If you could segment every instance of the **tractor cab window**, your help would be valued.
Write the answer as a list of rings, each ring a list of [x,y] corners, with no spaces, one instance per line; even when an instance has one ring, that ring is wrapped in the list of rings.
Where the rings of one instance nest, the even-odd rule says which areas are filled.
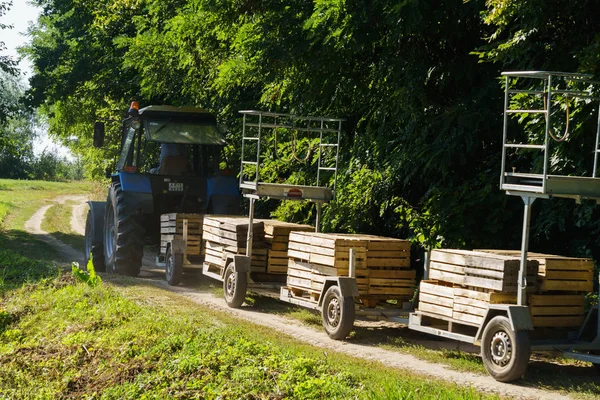
[[[205,123],[192,121],[165,119],[160,120],[146,120],[145,125],[147,138],[152,141],[156,141],[164,143],[196,144],[211,145],[221,145],[225,144],[222,134],[214,123]]]

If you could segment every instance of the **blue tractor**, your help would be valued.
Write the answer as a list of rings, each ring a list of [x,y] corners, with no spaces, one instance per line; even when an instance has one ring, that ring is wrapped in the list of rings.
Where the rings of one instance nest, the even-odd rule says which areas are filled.
[[[218,127],[214,115],[202,109],[189,107],[149,106],[138,110],[137,103],[133,102],[123,123],[120,153],[114,172],[106,171],[111,181],[106,202],[89,201],[90,209],[87,216],[85,238],[85,258],[86,266],[91,256],[95,270],[132,276],[137,276],[141,270],[144,245],[157,244],[160,239],[160,216],[167,213],[238,214],[240,206],[240,195],[236,178],[224,167],[221,157],[225,142],[224,136]],[[94,127],[94,147],[103,147],[105,132],[103,122],[97,122]]]

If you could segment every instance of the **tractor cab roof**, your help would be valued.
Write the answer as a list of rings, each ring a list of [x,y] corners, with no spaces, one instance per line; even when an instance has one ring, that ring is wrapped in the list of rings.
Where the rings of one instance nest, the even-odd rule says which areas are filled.
[[[199,144],[216,145],[225,145],[224,135],[218,127],[215,116],[211,113],[201,108],[189,107],[160,106],[152,105],[139,110],[139,116],[145,127],[145,133],[148,140],[163,143]]]

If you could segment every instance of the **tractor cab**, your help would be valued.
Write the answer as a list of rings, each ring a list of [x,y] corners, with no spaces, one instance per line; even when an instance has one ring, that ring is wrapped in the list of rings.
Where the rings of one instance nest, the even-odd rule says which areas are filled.
[[[191,107],[151,106],[139,109],[137,102],[133,102],[122,124],[120,150],[114,171],[107,171],[107,177],[112,180],[106,203],[90,204],[95,226],[103,225],[103,258],[108,270],[134,275],[139,272],[143,244],[157,244],[160,238],[160,215],[171,213],[222,214],[238,214],[240,207],[240,195],[236,178],[230,172],[221,156],[226,142],[223,134],[217,125],[215,116],[203,109]],[[94,147],[103,147],[105,132],[103,123],[97,121],[94,127]],[[132,226],[136,228],[135,236],[131,234]]]

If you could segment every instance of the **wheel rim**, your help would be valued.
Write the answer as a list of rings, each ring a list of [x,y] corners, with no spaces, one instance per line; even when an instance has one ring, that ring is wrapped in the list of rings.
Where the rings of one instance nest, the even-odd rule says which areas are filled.
[[[226,283],[225,288],[225,293],[228,298],[233,298],[235,292],[236,282],[235,274],[233,272],[229,271],[228,275],[227,275],[225,283]]]
[[[327,306],[326,314],[327,318],[327,322],[331,327],[337,327],[340,321],[341,309],[340,301],[337,297],[333,297],[329,302]]]
[[[492,361],[497,365],[502,367],[506,366],[509,362],[512,356],[513,350],[511,341],[509,336],[506,332],[502,331],[498,331],[493,335],[490,345],[490,349]]]

